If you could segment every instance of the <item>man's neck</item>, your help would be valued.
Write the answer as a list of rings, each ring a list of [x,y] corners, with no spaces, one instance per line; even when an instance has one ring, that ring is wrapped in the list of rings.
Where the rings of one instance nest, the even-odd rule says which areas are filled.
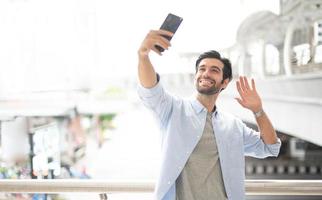
[[[199,93],[198,95],[197,93],[197,97],[196,97],[199,102],[209,111],[207,112],[213,112],[216,104],[217,96],[218,98],[218,93],[214,95],[204,95]]]

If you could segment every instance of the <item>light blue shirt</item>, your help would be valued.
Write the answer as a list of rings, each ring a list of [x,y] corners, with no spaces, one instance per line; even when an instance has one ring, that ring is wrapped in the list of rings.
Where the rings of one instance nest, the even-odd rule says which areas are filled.
[[[159,83],[157,85],[149,89],[139,86],[138,91],[139,95],[145,106],[152,110],[158,120],[161,130],[161,165],[159,177],[155,187],[155,199],[160,200],[175,200],[175,182],[202,135],[206,120],[207,110],[197,99],[186,100],[169,95]],[[278,156],[281,142],[278,138],[277,144],[268,145],[263,142],[260,137],[260,133],[249,128],[240,120],[232,115],[220,111],[217,108],[212,119],[213,128],[217,144],[224,183],[228,199],[231,200],[245,200],[245,188],[244,184],[245,178],[245,160],[244,156],[250,156],[258,158],[264,158],[270,156]]]

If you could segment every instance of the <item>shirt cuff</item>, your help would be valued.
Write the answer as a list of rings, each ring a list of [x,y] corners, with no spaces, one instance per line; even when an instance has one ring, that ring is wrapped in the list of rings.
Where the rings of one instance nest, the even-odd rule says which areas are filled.
[[[279,153],[281,145],[281,141],[278,137],[277,140],[278,141],[274,144],[266,144],[266,145],[272,154],[277,157]]]

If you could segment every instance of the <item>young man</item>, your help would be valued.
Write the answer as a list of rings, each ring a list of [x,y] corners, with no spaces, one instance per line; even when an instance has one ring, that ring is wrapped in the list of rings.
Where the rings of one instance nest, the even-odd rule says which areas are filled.
[[[172,36],[172,33],[162,30],[152,30],[147,34],[138,51],[139,62],[138,69],[140,84],[138,92],[144,104],[153,111],[159,121],[162,134],[162,144],[161,169],[155,190],[155,199],[160,200],[245,200],[245,189],[244,185],[245,177],[245,155],[260,158],[278,155],[281,144],[268,117],[263,110],[261,100],[255,89],[255,83],[253,79],[250,86],[246,77],[240,77],[236,84],[240,97],[235,99],[243,106],[253,112],[260,132],[250,129],[240,120],[233,116],[223,112],[216,107],[216,101],[221,91],[226,88],[232,77],[231,65],[228,59],[222,58],[218,52],[214,51],[206,52],[200,55],[196,62],[195,84],[197,92],[196,98],[192,100],[185,100],[172,96],[165,91],[159,82],[159,77],[156,73],[149,57],[151,50],[161,55],[154,45],[158,45],[165,49],[169,48],[170,42],[160,35]]]

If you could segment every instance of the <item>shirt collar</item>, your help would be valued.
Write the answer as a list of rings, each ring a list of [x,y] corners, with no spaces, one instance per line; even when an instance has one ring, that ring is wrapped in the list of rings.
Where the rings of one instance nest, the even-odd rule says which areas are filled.
[[[196,99],[192,99],[191,102],[191,104],[196,113],[198,114],[203,111],[207,111],[205,107]],[[216,108],[216,110],[214,112],[215,116],[217,116],[218,112],[217,113],[218,108]]]
[[[196,113],[198,114],[202,111],[206,109],[205,108],[197,99],[192,99],[191,102],[191,104]]]

